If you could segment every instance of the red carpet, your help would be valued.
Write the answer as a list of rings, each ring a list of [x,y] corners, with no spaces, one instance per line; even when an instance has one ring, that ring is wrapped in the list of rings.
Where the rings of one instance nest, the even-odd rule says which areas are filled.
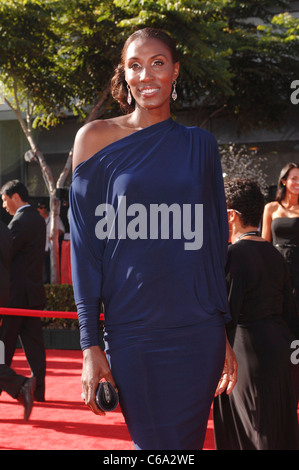
[[[23,407],[3,391],[0,397],[0,450],[134,450],[128,431],[121,412],[119,408],[103,417],[94,415],[84,404],[81,399],[81,363],[82,351],[47,350],[46,403],[35,403],[30,419],[26,424],[23,420]],[[11,367],[17,372],[29,377],[30,373],[23,350],[17,350]],[[213,425],[212,419],[210,419],[204,449],[209,450],[214,450]]]

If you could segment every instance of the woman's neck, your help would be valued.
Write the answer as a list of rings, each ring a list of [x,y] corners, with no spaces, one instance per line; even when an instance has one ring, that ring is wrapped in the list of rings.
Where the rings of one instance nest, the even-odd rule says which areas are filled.
[[[282,206],[289,210],[295,208],[293,207],[298,206],[298,194],[294,194],[287,191],[285,198],[281,201]]]
[[[130,124],[131,122],[132,127],[140,128],[144,128],[163,121],[171,117],[169,106],[168,106],[163,109],[161,107],[153,109],[149,109],[141,108],[136,106],[136,108],[131,114],[129,118]]]

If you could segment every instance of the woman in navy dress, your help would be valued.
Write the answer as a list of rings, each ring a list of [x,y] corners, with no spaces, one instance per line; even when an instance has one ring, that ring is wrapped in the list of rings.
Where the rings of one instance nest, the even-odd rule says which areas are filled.
[[[179,64],[175,45],[171,38],[160,30],[146,28],[133,33],[125,43],[121,63],[117,68],[112,83],[112,94],[127,114],[115,118],[95,121],[84,126],[77,134],[74,147],[74,171],[70,196],[71,206],[71,239],[73,284],[79,319],[83,354],[82,384],[85,402],[94,413],[102,414],[95,404],[95,391],[99,380],[106,378],[118,389],[121,408],[136,450],[202,449],[211,405],[215,393],[230,393],[236,381],[237,363],[225,335],[225,324],[229,318],[224,269],[226,260],[228,229],[222,174],[216,141],[210,133],[195,127],[190,128],[177,124],[170,116],[170,95],[176,99],[175,84],[179,74]],[[105,353],[99,346],[98,322],[101,302],[104,306],[105,324]]]

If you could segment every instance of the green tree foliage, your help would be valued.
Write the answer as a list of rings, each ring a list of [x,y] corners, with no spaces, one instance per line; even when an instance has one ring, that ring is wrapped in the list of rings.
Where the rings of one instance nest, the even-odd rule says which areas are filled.
[[[4,84],[9,97],[15,99],[17,92],[19,104],[24,104],[30,97],[30,104],[36,108],[34,112],[36,115],[41,110],[57,111],[63,107],[67,98],[65,91],[66,84],[64,79],[63,66],[59,53],[59,37],[55,28],[56,19],[54,6],[56,2],[43,2],[35,1],[27,2],[23,0],[12,0],[0,3],[0,30],[1,34],[0,49],[0,62],[1,80]]]
[[[179,98],[174,109],[191,108],[206,110],[206,117],[218,111],[238,117],[239,127],[243,129],[263,126],[272,127],[281,124],[290,102],[290,82],[299,76],[298,32],[299,21],[284,13],[273,16],[273,10],[280,8],[287,12],[288,2],[280,0],[251,0],[244,2],[229,0],[202,1],[196,0],[70,0],[3,0],[0,5],[0,77],[12,93],[16,86],[23,103],[25,96],[30,96],[30,104],[34,103],[36,122],[45,126],[52,125],[65,109],[85,117],[96,103],[105,103],[105,108],[111,110],[111,102],[107,101],[109,81],[114,67],[117,63],[124,40],[135,29],[147,26],[162,28],[176,38],[180,52],[181,72],[178,84]]]
[[[233,13],[230,9],[228,13],[229,33],[234,36],[235,45],[232,49],[230,60],[230,69],[233,75],[232,86],[234,93],[227,101],[227,106],[230,113],[235,113],[238,119],[239,128],[243,130],[254,128],[277,128],[285,122],[285,118],[291,106],[290,97],[290,86],[293,79],[299,77],[299,19],[295,19],[288,12],[272,15],[274,4],[287,7],[286,2],[247,2],[244,7],[244,11]],[[250,3],[254,6],[252,11],[248,11]]]
[[[131,31],[135,28],[149,25],[164,28],[177,39],[181,53],[181,74],[178,86],[180,100],[177,105],[199,109],[205,119],[215,115],[233,116],[240,131],[263,127],[272,128],[281,126],[290,107],[290,85],[292,77],[299,78],[299,39],[298,35],[299,19],[292,18],[287,12],[289,5],[288,1],[258,0],[239,1],[229,0],[203,1],[197,0],[141,0],[114,0],[116,5],[127,11],[127,18],[120,23]],[[281,10],[286,12],[274,15],[275,10]]]

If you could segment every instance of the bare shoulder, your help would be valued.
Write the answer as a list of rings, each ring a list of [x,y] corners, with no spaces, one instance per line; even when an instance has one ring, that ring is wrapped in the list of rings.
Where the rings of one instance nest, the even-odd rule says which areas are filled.
[[[96,120],[86,124],[80,128],[76,135],[74,144],[73,155],[73,169],[80,163],[87,160],[108,145],[116,141],[124,136],[125,121],[124,116],[104,120]]]
[[[276,201],[271,201],[273,202],[270,202],[265,205],[264,212],[266,215],[270,216],[278,209],[279,205],[280,204]]]
[[[105,120],[97,120],[86,124],[80,128],[76,135],[74,144],[73,155],[73,169],[80,163],[88,159],[100,150],[105,146],[105,137],[107,133],[107,129],[109,126]]]

